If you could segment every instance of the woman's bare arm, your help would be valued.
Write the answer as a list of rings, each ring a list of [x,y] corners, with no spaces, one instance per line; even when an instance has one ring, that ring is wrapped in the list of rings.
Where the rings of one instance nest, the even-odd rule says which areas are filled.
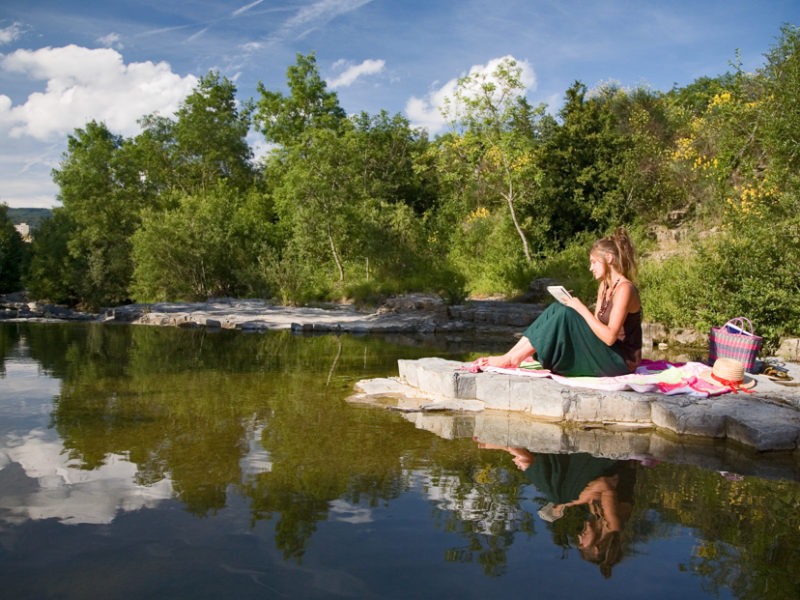
[[[616,342],[625,320],[629,311],[629,306],[633,299],[633,285],[623,285],[618,287],[614,294],[608,325],[601,322],[583,303],[580,299],[573,297],[567,301],[566,305],[577,311],[584,319],[598,338],[602,340],[606,345],[611,346]],[[598,304],[601,299],[598,293]]]

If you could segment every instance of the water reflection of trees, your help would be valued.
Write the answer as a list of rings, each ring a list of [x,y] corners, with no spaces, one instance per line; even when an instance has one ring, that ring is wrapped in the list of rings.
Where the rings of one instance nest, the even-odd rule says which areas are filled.
[[[19,338],[19,327],[16,323],[0,324],[0,377],[5,376],[6,372],[5,365],[6,360],[11,354],[18,342]]]
[[[729,588],[739,599],[800,598],[800,572],[796,567],[800,562],[800,485],[795,482],[732,477],[724,473],[683,468],[662,463],[656,470],[644,470],[636,501],[657,512],[662,522],[692,528],[697,532],[698,541],[689,559],[677,566],[680,570],[689,571],[702,577],[706,589],[718,596],[721,588]]]
[[[494,577],[503,575],[506,571],[507,553],[514,541],[516,535],[534,535],[534,515],[521,507],[524,478],[519,472],[503,464],[503,457],[482,453],[477,457],[465,449],[456,456],[451,454],[438,464],[430,468],[423,487],[435,506],[434,519],[437,526],[444,531],[457,534],[463,539],[463,543],[445,550],[445,560],[451,562],[479,564],[486,575]]]
[[[55,399],[52,421],[71,457],[86,469],[96,468],[111,454],[127,456],[138,468],[138,484],[151,484],[169,476],[178,497],[194,515],[209,515],[224,508],[231,489],[249,501],[252,522],[275,518],[275,543],[285,557],[300,561],[320,521],[328,519],[331,503],[337,500],[373,507],[396,498],[413,487],[422,488],[433,508],[433,526],[458,535],[462,542],[443,551],[444,561],[479,563],[487,575],[503,575],[507,553],[517,536],[546,532],[568,553],[575,547],[584,518],[575,511],[552,523],[536,523],[535,509],[546,501],[535,493],[531,511],[530,484],[506,454],[480,451],[471,440],[445,440],[418,430],[397,415],[377,410],[350,407],[343,401],[356,379],[394,372],[398,349],[379,340],[326,336],[300,339],[289,335],[245,335],[234,332],[209,333],[161,328],[84,325],[60,326],[27,324],[0,327],[0,356],[8,356],[23,338],[45,371],[63,381],[60,395]],[[692,527],[700,540],[691,557],[674,567],[698,574],[710,590],[728,586],[740,598],[797,597],[800,578],[793,566],[800,563],[800,532],[795,515],[800,514],[800,485],[748,478],[732,482],[717,473],[662,464],[653,469],[635,465],[634,509],[625,529],[627,553],[640,544],[675,535],[675,526]],[[242,467],[253,431],[263,432],[260,440],[271,467],[255,473]],[[406,347],[403,356],[431,354],[430,350]]]

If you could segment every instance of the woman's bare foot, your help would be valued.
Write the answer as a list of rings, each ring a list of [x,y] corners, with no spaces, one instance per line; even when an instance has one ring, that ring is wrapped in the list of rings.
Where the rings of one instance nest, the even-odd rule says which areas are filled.
[[[501,368],[516,368],[519,364],[513,364],[513,361],[509,359],[507,355],[503,355],[499,356],[491,356],[487,357],[486,365],[489,366]]]

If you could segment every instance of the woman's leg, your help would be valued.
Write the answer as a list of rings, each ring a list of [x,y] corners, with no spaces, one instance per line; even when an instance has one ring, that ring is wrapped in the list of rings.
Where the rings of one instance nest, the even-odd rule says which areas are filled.
[[[483,365],[504,368],[517,368],[523,360],[529,357],[534,353],[534,349],[529,340],[526,336],[522,336],[518,342],[508,351],[502,355],[485,357],[485,363],[482,359],[481,364]]]

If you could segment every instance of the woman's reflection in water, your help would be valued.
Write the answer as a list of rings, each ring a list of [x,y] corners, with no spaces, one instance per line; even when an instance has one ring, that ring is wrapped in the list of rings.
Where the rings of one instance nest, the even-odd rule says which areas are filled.
[[[571,454],[534,454],[523,448],[496,445],[478,442],[479,447],[486,449],[499,449],[510,453],[516,466],[525,473],[529,480],[549,501],[538,513],[543,520],[553,523],[565,515],[565,510],[573,508],[584,512],[582,530],[576,535],[573,530],[572,535],[582,558],[598,565],[603,576],[607,578],[611,576],[612,569],[624,556],[624,543],[623,527],[632,514],[636,461],[624,461],[595,457],[585,453]]]

